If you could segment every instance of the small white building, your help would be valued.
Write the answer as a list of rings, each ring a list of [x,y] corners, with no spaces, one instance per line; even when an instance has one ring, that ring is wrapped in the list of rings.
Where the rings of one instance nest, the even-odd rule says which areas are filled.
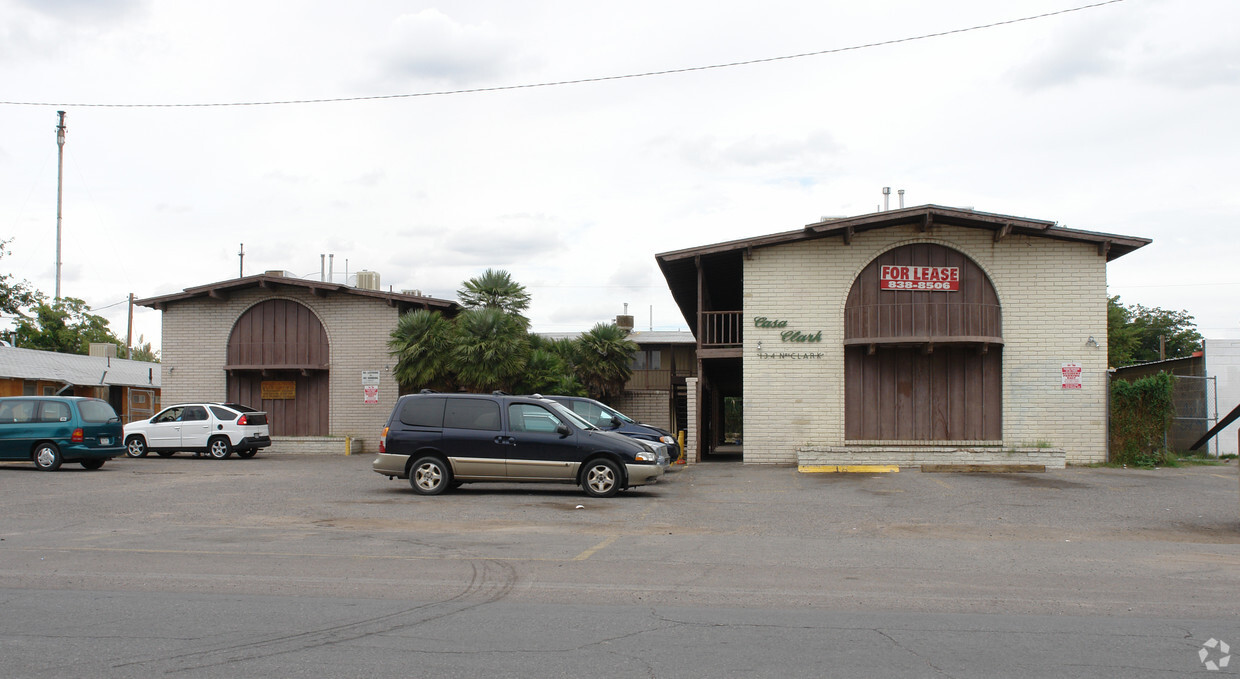
[[[1205,339],[1205,367],[1206,375],[1216,379],[1217,395],[1217,406],[1219,417],[1224,418],[1236,407],[1240,404],[1240,339]],[[1236,421],[1216,434],[1210,445],[1213,451],[1213,443],[1216,442],[1219,455],[1236,454],[1240,453],[1240,421]]]

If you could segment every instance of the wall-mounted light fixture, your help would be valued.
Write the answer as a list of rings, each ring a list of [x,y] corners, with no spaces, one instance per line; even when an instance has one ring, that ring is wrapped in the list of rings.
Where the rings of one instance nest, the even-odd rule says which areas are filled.
[[[760,351],[762,350],[762,341],[760,340],[758,340],[757,345],[757,350]]]
[[[1096,348],[1100,347],[1098,343],[1092,335],[1087,338],[1085,345],[1090,348]]]

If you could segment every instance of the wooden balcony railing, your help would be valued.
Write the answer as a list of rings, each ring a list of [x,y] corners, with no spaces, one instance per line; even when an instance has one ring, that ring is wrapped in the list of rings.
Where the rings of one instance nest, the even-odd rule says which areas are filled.
[[[710,312],[701,312],[699,341],[701,348],[740,347],[743,339],[742,326],[742,311],[712,311]]]

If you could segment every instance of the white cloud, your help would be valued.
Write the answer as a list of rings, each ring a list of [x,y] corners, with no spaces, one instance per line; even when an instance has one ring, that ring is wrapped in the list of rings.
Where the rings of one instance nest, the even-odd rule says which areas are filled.
[[[400,16],[393,24],[384,56],[388,73],[406,81],[428,80],[456,85],[466,85],[486,81],[514,72],[518,59],[514,40],[503,35],[493,26],[487,23],[472,25],[459,23],[436,8]]]

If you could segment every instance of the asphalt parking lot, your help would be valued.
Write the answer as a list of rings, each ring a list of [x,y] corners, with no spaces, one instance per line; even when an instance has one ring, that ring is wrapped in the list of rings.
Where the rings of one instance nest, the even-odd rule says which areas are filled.
[[[1240,643],[1240,492],[1236,465],[1150,470],[1072,468],[1043,474],[801,474],[794,469],[711,462],[682,469],[660,483],[597,500],[567,485],[476,484],[428,498],[370,471],[371,457],[273,455],[219,461],[181,456],[113,461],[95,473],[71,466],[50,474],[26,465],[0,465],[0,602],[0,675],[134,677],[173,673],[186,677],[350,676],[796,677],[843,676],[1164,676],[1199,671],[1224,656],[1216,642]]]
[[[1075,468],[1039,474],[933,474],[907,470],[892,474],[801,474],[792,468],[709,462],[681,469],[654,486],[631,489],[611,499],[591,499],[569,485],[472,484],[438,497],[416,497],[402,480],[389,480],[369,470],[372,456],[260,455],[253,460],[209,460],[182,455],[171,458],[116,459],[95,473],[73,467],[49,475],[22,464],[1,465],[0,586],[21,587],[43,584],[50,566],[68,586],[202,591],[289,592],[383,596],[400,580],[404,596],[433,595],[437,587],[458,580],[461,563],[482,559],[504,564],[521,584],[511,595],[533,601],[570,600],[589,588],[591,599],[614,602],[687,602],[726,605],[740,596],[768,605],[826,605],[840,608],[1058,613],[1074,611],[1143,611],[1160,614],[1240,613],[1240,598],[1231,583],[1240,582],[1240,494],[1236,465],[1150,470]],[[418,564],[418,582],[394,576],[412,563]]]

